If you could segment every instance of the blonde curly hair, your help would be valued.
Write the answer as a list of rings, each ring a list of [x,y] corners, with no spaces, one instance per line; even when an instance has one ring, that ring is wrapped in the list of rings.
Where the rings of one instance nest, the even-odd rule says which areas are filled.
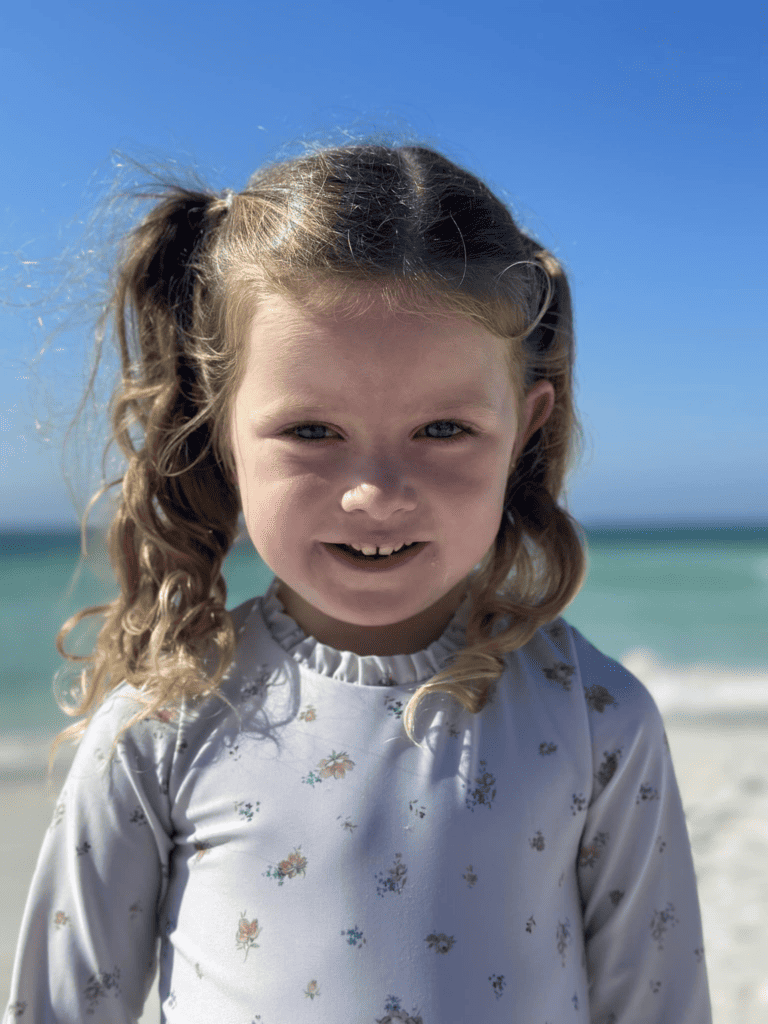
[[[80,738],[108,693],[125,680],[135,688],[143,708],[117,734],[112,752],[125,729],[187,699],[217,695],[236,646],[221,567],[237,533],[240,502],[229,432],[233,402],[245,370],[247,328],[265,294],[278,293],[324,310],[344,308],[350,316],[365,313],[373,295],[393,311],[465,315],[507,342],[508,369],[521,399],[538,380],[554,385],[554,409],[510,469],[498,535],[469,582],[471,609],[465,644],[448,666],[416,690],[403,713],[404,729],[415,744],[415,711],[429,693],[448,693],[472,714],[481,711],[504,668],[504,654],[516,650],[571,603],[587,572],[579,524],[557,503],[581,433],[573,402],[574,339],[570,290],[561,263],[516,223],[507,207],[474,175],[425,146],[366,143],[316,149],[260,168],[241,192],[220,194],[165,181],[147,196],[156,203],[123,240],[110,295],[96,330],[98,351],[111,321],[123,371],[110,403],[111,430],[128,464],[123,476],[101,487],[82,517],[111,486],[121,487],[106,541],[120,593],[112,603],[84,608],[66,621],[55,639],[60,655],[83,665],[76,707],[58,704],[68,716],[87,716],[54,738],[48,771],[61,741]],[[87,615],[105,619],[90,656],[66,653],[63,640]]]

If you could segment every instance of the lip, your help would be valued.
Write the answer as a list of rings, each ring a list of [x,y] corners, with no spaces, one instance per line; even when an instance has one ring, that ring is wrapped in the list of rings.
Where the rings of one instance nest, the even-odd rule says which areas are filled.
[[[407,551],[389,556],[386,561],[365,561],[357,559],[332,544],[323,542],[322,545],[336,561],[343,565],[356,569],[362,572],[389,572],[416,559],[427,546],[429,542],[419,542]]]
[[[375,540],[367,539],[359,541],[355,539],[346,539],[341,542],[332,542],[353,546],[357,545],[361,548],[370,547],[382,548],[387,547],[393,548],[398,548],[407,543],[411,544],[414,542],[412,536],[406,541],[401,537],[394,540],[388,539],[381,539]]]

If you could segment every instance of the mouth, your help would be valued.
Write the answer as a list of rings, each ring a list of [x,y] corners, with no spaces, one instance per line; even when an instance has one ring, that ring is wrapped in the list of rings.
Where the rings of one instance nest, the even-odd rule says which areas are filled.
[[[382,570],[396,566],[412,559],[422,550],[426,547],[428,542],[416,542],[400,548],[397,552],[387,555],[366,555],[345,544],[324,543],[323,546],[338,559],[365,570]]]

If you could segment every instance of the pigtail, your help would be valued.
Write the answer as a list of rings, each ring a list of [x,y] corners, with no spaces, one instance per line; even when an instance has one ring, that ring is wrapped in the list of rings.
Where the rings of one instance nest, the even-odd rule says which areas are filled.
[[[60,705],[66,714],[90,716],[61,733],[53,745],[82,735],[93,713],[110,690],[125,680],[135,687],[146,707],[129,725],[187,697],[215,692],[234,652],[234,628],[225,606],[227,593],[221,567],[235,537],[240,504],[232,475],[217,452],[213,437],[220,380],[230,370],[226,356],[217,350],[217,339],[206,334],[211,287],[205,268],[205,255],[228,208],[225,200],[178,188],[157,205],[127,239],[110,306],[122,368],[122,381],[110,402],[111,429],[128,465],[123,476],[108,486],[121,485],[118,505],[107,535],[107,546],[121,595],[110,604],[83,609],[63,625],[56,639],[58,652],[67,660],[88,663],[80,675],[80,701],[74,709]],[[105,616],[94,653],[88,658],[66,653],[63,641],[80,621],[91,614]],[[202,667],[212,643],[218,650],[218,665],[211,674]],[[130,429],[140,427],[141,441],[135,445]],[[106,491],[105,486],[90,501],[89,509]]]

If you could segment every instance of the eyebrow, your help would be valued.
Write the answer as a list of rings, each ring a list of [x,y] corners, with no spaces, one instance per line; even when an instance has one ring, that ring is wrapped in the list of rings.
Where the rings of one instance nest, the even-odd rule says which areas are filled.
[[[331,400],[326,405],[318,404],[315,397],[314,401],[307,396],[299,396],[295,402],[286,402],[281,400],[263,409],[258,410],[253,414],[268,418],[285,416],[321,416],[335,413],[336,408],[344,407],[342,402]],[[445,398],[434,403],[425,402],[423,407],[428,408],[433,414],[437,415],[452,411],[465,410],[483,411],[493,413],[497,412],[497,406],[491,401],[478,395],[470,397],[466,396],[457,396],[453,398]]]

